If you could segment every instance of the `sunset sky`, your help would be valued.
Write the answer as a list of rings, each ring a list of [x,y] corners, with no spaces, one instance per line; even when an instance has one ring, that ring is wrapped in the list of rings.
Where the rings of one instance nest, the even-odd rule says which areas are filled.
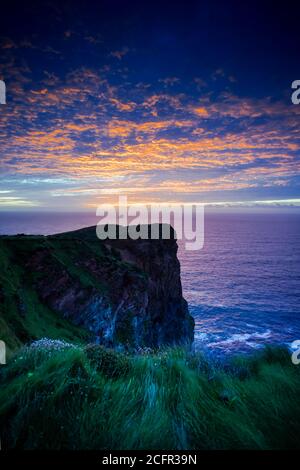
[[[286,1],[285,8],[258,7],[261,2],[244,8],[240,3],[224,2],[141,2],[112,0],[95,2],[29,2],[1,4],[0,57],[0,78],[5,81],[7,90],[7,105],[0,105],[0,209],[91,210],[105,201],[114,202],[119,194],[126,194],[131,202],[173,202],[228,203],[262,201],[285,205],[300,205],[300,168],[299,157],[300,107],[291,103],[291,82],[300,78],[299,33],[299,15]]]

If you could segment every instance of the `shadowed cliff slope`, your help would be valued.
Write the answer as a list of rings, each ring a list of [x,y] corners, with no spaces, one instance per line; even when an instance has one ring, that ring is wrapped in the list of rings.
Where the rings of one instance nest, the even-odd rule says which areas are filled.
[[[190,344],[193,339],[194,322],[188,311],[187,304],[182,295],[180,275],[180,266],[177,256],[177,244],[174,238],[170,240],[120,240],[100,241],[96,236],[95,226],[80,230],[51,236],[0,236],[0,253],[2,269],[0,275],[0,322],[1,338],[6,341],[10,349],[14,349],[22,343],[45,336],[83,341],[90,340],[98,342],[106,346],[121,348],[156,347],[167,344]]]

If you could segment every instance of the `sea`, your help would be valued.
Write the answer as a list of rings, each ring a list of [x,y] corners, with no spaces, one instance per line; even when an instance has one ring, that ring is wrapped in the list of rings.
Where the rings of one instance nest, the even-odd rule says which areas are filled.
[[[274,209],[270,211],[206,212],[204,219],[204,245],[201,250],[186,251],[184,241],[178,240],[178,255],[181,265],[181,276],[184,296],[188,303],[190,312],[195,320],[195,349],[213,355],[231,355],[250,352],[268,345],[284,344],[290,346],[295,341],[300,339],[300,212],[291,210],[286,212]],[[50,234],[73,230],[96,224],[98,220],[94,214],[82,213],[27,212],[0,212],[0,234]]]

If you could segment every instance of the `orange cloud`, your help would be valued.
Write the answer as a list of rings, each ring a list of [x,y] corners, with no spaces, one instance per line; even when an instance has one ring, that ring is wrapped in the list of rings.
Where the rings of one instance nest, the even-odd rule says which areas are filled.
[[[209,115],[209,114],[206,108],[201,106],[197,107],[192,108],[194,113],[198,115],[199,116],[204,117],[208,117]]]

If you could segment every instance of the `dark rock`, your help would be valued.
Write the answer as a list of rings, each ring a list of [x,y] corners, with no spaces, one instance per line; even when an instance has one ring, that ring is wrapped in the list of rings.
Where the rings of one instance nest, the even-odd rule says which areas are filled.
[[[177,256],[177,245],[173,230],[171,240],[158,239],[154,240],[111,240],[101,241],[96,236],[96,227],[90,227],[85,229],[52,236],[36,238],[25,237],[21,239],[22,245],[14,244],[15,259],[22,260],[22,264],[28,274],[26,281],[34,290],[42,303],[55,312],[77,325],[87,329],[96,343],[119,349],[147,347],[154,348],[164,345],[185,344],[189,345],[193,342],[194,320],[189,314],[187,304],[183,297],[180,276],[180,266]]]

